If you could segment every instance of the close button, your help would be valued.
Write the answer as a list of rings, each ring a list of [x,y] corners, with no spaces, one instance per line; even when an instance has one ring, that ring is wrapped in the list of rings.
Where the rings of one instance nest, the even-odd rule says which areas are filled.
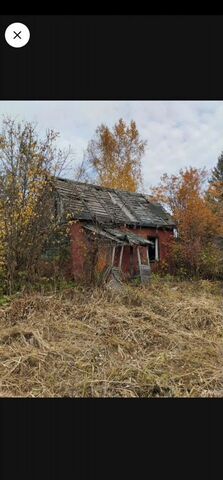
[[[18,23],[13,23],[8,26],[5,32],[5,38],[7,43],[11,46],[15,48],[20,48],[26,45],[28,42],[30,38],[30,32],[27,26],[21,23],[16,22]]]

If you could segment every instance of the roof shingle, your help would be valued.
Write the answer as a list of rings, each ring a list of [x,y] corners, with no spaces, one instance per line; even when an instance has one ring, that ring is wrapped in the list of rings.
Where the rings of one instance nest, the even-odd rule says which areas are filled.
[[[131,225],[152,227],[163,228],[174,227],[174,223],[172,217],[163,209],[161,205],[150,202],[146,196],[140,193],[135,193],[111,189],[95,185],[77,182],[70,180],[59,178],[55,178],[55,188],[58,193],[63,206],[63,210],[71,215],[75,219],[90,221],[95,221],[100,224],[121,225]]]

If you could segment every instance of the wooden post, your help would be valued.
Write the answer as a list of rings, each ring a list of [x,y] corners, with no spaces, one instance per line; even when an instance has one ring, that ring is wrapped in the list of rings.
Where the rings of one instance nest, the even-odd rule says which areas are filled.
[[[122,260],[123,256],[123,251],[124,247],[122,244],[121,248],[119,262],[119,268],[121,269]]]
[[[115,254],[116,247],[114,246],[113,245],[112,253],[111,266],[113,267],[114,264]]]
[[[151,268],[149,256],[149,249],[150,248],[146,247],[147,253],[147,258],[149,270],[149,274],[151,278]]]
[[[140,255],[139,246],[137,246],[137,254],[139,267],[140,269],[141,263],[141,259]]]
[[[147,258],[147,262],[149,267],[150,267],[150,263],[149,254],[149,250],[146,246]]]

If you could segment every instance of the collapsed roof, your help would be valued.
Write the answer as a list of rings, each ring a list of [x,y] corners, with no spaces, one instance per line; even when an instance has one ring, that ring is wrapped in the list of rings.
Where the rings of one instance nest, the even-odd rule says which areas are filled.
[[[60,202],[61,211],[65,214],[69,214],[73,219],[84,220],[88,222],[97,222],[98,224],[140,226],[143,227],[172,228],[175,226],[172,218],[164,209],[160,204],[156,204],[149,201],[147,197],[141,193],[135,193],[112,189],[90,184],[83,183],[61,178],[55,178],[55,186]]]
[[[119,245],[126,245],[135,246],[133,245],[147,246],[152,243],[151,241],[147,240],[142,237],[135,234],[136,233],[121,231],[122,230],[112,228],[95,226],[91,224],[86,224],[84,227],[85,229],[98,236],[104,237],[110,241]]]

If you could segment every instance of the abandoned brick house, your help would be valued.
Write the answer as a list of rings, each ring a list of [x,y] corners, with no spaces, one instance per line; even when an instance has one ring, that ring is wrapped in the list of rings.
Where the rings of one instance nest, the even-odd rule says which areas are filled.
[[[156,268],[157,262],[166,258],[168,254],[168,247],[170,240],[173,236],[175,226],[171,217],[160,205],[152,203],[146,196],[140,193],[134,193],[118,190],[57,178],[55,182],[56,194],[56,208],[61,218],[68,218],[75,221],[71,224],[71,257],[70,266],[73,279],[82,280],[89,275],[93,265],[96,271],[105,273],[112,269],[120,271],[125,278],[132,278],[140,274],[142,280],[149,277],[152,269]]]

